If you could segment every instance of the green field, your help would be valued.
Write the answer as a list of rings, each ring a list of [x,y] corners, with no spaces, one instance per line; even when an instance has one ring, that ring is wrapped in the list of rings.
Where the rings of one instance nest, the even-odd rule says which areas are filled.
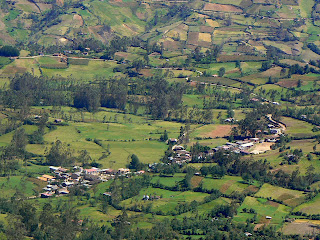
[[[4,177],[1,177],[0,180],[1,197],[4,198],[9,198],[13,196],[14,196],[14,194],[18,193],[22,194],[27,197],[32,196],[35,194],[33,190],[36,186],[35,184],[30,181],[29,182],[27,178],[20,176],[12,176],[8,178]]]
[[[279,227],[279,226],[284,220],[285,216],[289,214],[290,210],[291,210],[290,207],[280,204],[264,199],[251,197],[247,196],[244,201],[238,209],[238,213],[236,217],[233,219],[237,222],[244,222],[246,219],[251,218],[255,215],[254,214],[248,213],[242,213],[244,208],[248,209],[252,209],[251,208],[255,210],[257,214],[257,222],[263,224],[269,223],[272,225]],[[265,218],[268,216],[272,217],[271,221]]]
[[[301,212],[312,215],[313,214],[320,214],[320,203],[319,205],[320,198],[320,194],[317,194],[313,199],[306,202],[296,207],[293,211],[296,212]]]
[[[122,205],[129,207],[135,205],[139,207],[143,205],[151,204],[152,208],[152,211],[160,211],[164,213],[168,213],[174,210],[176,206],[180,203],[189,203],[195,201],[201,202],[208,194],[203,193],[199,193],[188,191],[184,192],[172,191],[161,189],[149,187],[140,191],[140,194],[132,198],[122,201]],[[161,199],[150,201],[146,201],[142,200],[144,195],[155,196],[159,196]]]
[[[307,122],[295,119],[286,117],[283,117],[282,119],[283,123],[285,123],[287,128],[286,131],[286,133],[295,137],[307,137],[315,135],[317,133],[312,132],[312,130],[313,126]]]
[[[215,179],[209,178],[207,177],[202,180],[203,188],[206,189],[211,190],[209,189],[214,189],[218,190],[223,193],[229,195],[233,193],[241,193],[247,189],[248,189],[249,185],[243,183],[243,181],[241,177],[231,176],[225,176],[221,179]]]
[[[94,60],[90,61],[88,65],[75,65],[71,64],[68,68],[64,69],[42,69],[44,75],[48,76],[49,77],[60,76],[66,78],[73,78],[78,80],[82,80],[88,82],[93,81],[98,77],[102,77],[121,76],[121,73],[115,74],[113,74],[113,68],[117,65],[116,63],[111,61],[107,62],[101,61],[92,61]]]
[[[164,185],[165,186],[171,187],[175,186],[178,182],[183,180],[185,175],[186,174],[182,174],[178,173],[180,174],[176,174],[172,177],[165,177],[157,176],[153,177],[151,182],[154,183],[159,183]]]
[[[264,184],[261,188],[255,195],[257,197],[261,197],[266,198],[270,197],[273,199],[281,201],[285,204],[294,207],[302,203],[305,199],[305,197],[304,192],[295,190],[291,190],[275,186],[273,186],[269,184]],[[272,193],[272,195],[269,194]]]

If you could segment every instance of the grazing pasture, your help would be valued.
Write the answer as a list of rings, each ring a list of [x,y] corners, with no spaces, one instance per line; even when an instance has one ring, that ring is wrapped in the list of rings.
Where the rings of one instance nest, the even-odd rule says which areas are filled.
[[[285,204],[293,207],[297,206],[302,203],[305,199],[305,195],[304,192],[295,190],[287,189],[280,187],[271,185],[266,183],[261,188],[255,195],[257,197],[261,197],[266,198],[271,197],[271,198],[276,200],[281,201]],[[272,193],[272,195],[269,194]]]

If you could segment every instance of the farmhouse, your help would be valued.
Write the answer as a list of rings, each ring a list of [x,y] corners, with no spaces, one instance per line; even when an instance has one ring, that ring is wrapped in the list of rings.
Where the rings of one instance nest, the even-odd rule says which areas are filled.
[[[54,123],[61,123],[62,121],[62,119],[56,119],[55,118]]]
[[[89,175],[87,174],[93,175],[97,175],[98,173],[98,169],[96,168],[92,168],[90,169],[84,169],[84,171],[85,175]]]
[[[254,144],[255,143],[250,142],[248,143],[240,144],[240,148],[242,148],[243,149],[252,147]]]
[[[270,133],[273,134],[281,134],[281,129],[279,129],[273,128],[275,129],[270,129]]]
[[[120,174],[126,174],[130,173],[130,169],[120,168],[118,170],[119,175]]]
[[[51,181],[55,180],[55,177],[48,175],[43,175],[40,177],[38,177],[39,180],[48,182]]]
[[[172,150],[175,151],[180,150],[184,150],[184,147],[179,145],[176,145],[172,147]]]
[[[41,198],[48,198],[52,196],[54,194],[52,193],[48,193],[50,192],[46,193],[48,192],[44,193],[41,193],[41,196],[40,194]]]
[[[178,140],[174,138],[170,138],[168,141],[168,143],[177,143],[178,141]]]
[[[64,195],[68,194],[71,192],[66,188],[62,188],[58,190],[58,193]]]

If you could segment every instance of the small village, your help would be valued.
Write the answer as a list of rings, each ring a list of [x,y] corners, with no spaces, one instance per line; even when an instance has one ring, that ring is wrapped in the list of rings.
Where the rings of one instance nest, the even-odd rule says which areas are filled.
[[[116,170],[110,169],[102,169],[94,167],[87,169],[77,166],[75,166],[71,169],[60,167],[50,166],[49,168],[52,175],[45,174],[38,177],[38,179],[47,183],[47,186],[43,190],[39,197],[43,198],[47,198],[55,196],[60,196],[69,194],[71,189],[76,186],[86,188],[90,188],[95,184],[113,179],[117,176],[132,177],[130,176],[145,174],[144,170],[133,172],[126,168],[120,168]],[[228,142],[223,145],[198,153],[197,156],[193,156],[191,152],[186,150],[185,147],[178,144],[179,139],[169,138],[167,143],[172,145],[173,156],[168,157],[169,163],[167,164],[173,164],[173,163],[181,165],[189,163],[193,161],[201,162],[210,159],[217,152],[221,150],[228,151],[243,155],[258,154],[268,151],[273,144],[279,139],[285,129],[285,126],[272,120],[271,116],[267,116],[269,120],[272,124],[267,124],[268,130],[264,131],[265,137],[258,138],[260,137],[249,138],[233,142]],[[158,163],[148,164],[148,172],[153,172],[155,167]],[[258,131],[258,135],[263,133]],[[233,118],[231,121],[235,121]]]
[[[42,181],[47,183],[47,187],[43,188],[44,193],[43,191],[40,195],[41,198],[48,198],[54,196],[58,196],[65,195],[70,193],[70,189],[76,186],[85,188],[89,188],[98,183],[107,181],[113,179],[117,176],[123,176],[128,177],[132,175],[140,175],[146,173],[143,170],[135,172],[131,172],[130,169],[122,168],[117,169],[119,170],[94,168],[87,169],[77,166],[75,166],[71,169],[60,167],[50,166],[49,168],[52,175],[45,174],[37,178]]]
[[[194,156],[182,146],[180,145],[173,145],[172,149],[174,153],[174,157],[168,157],[168,160],[172,163],[182,164],[190,162],[194,160],[202,161],[213,156],[217,151],[221,150],[230,151],[241,155],[260,154],[270,150],[272,145],[277,142],[285,130],[285,126],[282,124],[272,120],[271,116],[267,116],[269,121],[272,123],[267,125],[268,130],[263,131],[259,130],[257,131],[258,135],[264,134],[264,137],[258,137],[248,138],[234,142],[228,142],[225,144],[200,153],[196,156]],[[169,139],[168,141],[174,144],[178,143],[178,139]],[[237,121],[234,119],[226,119],[225,122],[232,122]]]

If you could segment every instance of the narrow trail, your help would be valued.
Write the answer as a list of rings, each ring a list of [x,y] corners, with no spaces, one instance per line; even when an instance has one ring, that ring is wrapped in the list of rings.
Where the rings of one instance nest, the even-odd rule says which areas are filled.
[[[282,132],[286,131],[286,126],[280,122],[278,122],[273,119],[272,118],[272,114],[270,114],[266,115],[266,116],[270,122],[271,122],[275,124],[280,126]]]

